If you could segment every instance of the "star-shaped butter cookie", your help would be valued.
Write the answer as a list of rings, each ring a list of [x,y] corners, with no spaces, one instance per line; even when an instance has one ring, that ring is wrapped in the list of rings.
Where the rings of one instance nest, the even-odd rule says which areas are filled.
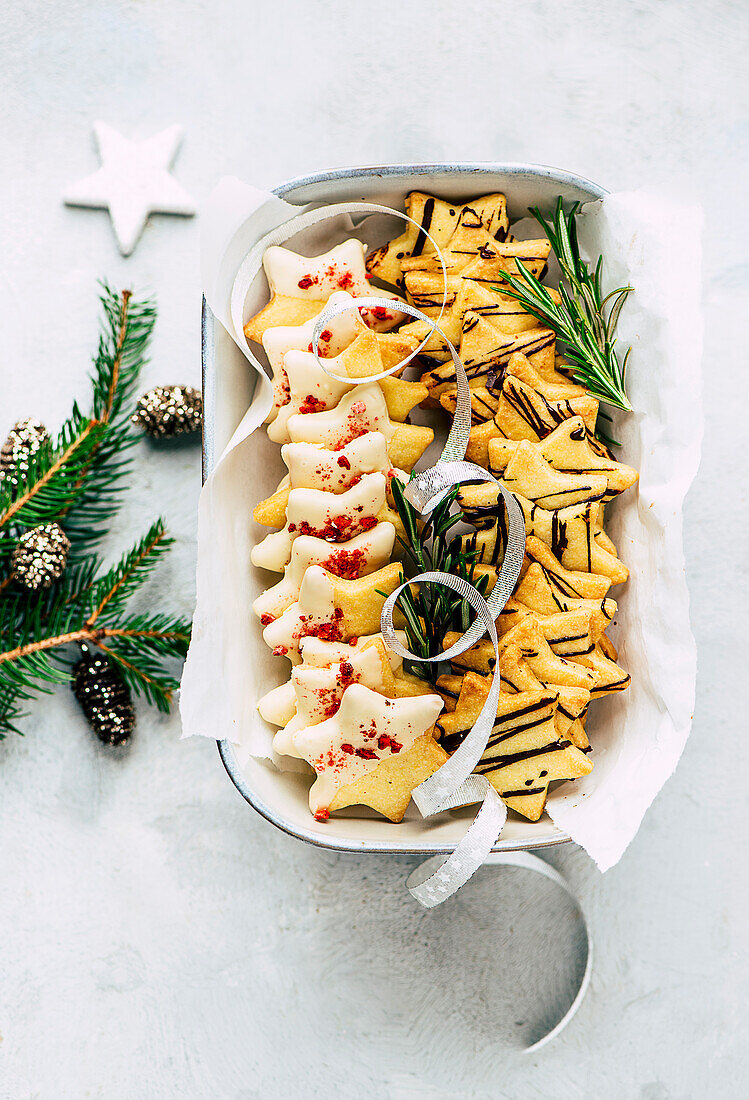
[[[294,743],[299,754],[311,764],[317,775],[310,791],[310,810],[323,821],[332,812],[353,804],[368,805],[394,821],[402,820],[414,789],[446,760],[446,754],[432,738],[432,729],[442,707],[442,699],[435,694],[389,699],[362,685],[353,683],[344,693],[336,714],[326,721],[304,729],[294,735]]]
[[[575,779],[592,771],[592,762],[567,739],[559,737],[554,721],[554,716],[558,701],[555,693],[539,690],[514,693],[500,692],[496,720],[485,751],[476,769],[477,773],[485,776],[509,807],[532,821],[537,821],[543,812],[550,782],[562,779]],[[437,727],[441,732],[441,742],[450,752],[458,746],[468,730],[473,726],[490,690],[489,679],[468,673],[464,678],[456,709],[438,720]]]

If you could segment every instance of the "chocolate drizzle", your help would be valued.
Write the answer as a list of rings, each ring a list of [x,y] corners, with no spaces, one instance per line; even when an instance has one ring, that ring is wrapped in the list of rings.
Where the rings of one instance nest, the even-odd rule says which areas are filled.
[[[543,573],[552,590],[554,586],[558,587],[564,594],[573,597],[580,597],[580,592],[571,585],[564,577],[541,565]]]
[[[459,221],[459,226],[469,229],[481,229],[483,224],[480,216],[474,208],[469,206],[463,206]],[[472,215],[473,220],[470,219]]]
[[[487,743],[487,750],[519,734],[543,724],[549,719],[549,710],[548,703],[542,703],[530,708],[516,712],[504,718],[501,726],[494,728],[502,730],[502,733],[492,734]],[[508,729],[502,729],[508,721],[521,717],[525,714],[536,714],[539,710],[543,711],[540,716],[531,721],[512,726]]]
[[[472,390],[472,413],[475,422],[481,423],[492,419],[497,407],[497,403],[487,399]]]
[[[441,308],[444,303],[446,309],[454,304],[456,296],[455,292],[449,292],[445,298],[440,292],[436,294],[429,292],[425,292],[421,293],[415,292],[409,286],[409,293],[412,299],[413,305],[422,310],[429,308]]]
[[[426,234],[430,230],[435,204],[435,199],[431,196],[425,203],[419,230],[416,240],[411,253],[412,256],[420,256],[422,252],[427,239]]]
[[[530,357],[554,345],[556,337],[553,332],[545,330],[543,336],[532,336],[532,329],[530,334],[523,333],[510,337],[510,341],[499,345],[486,353],[480,358],[464,358],[464,365],[469,378],[477,378],[486,376],[491,372],[506,367],[512,354],[519,351]],[[434,373],[434,383],[438,384],[455,381],[455,366],[450,362]],[[462,331],[464,335],[472,330],[479,321],[479,316],[467,318],[464,322]],[[558,417],[557,423],[563,419]],[[571,411],[568,415],[574,415]]]
[[[506,372],[506,367],[502,367],[497,370],[493,369],[488,372],[486,384],[486,388],[493,393],[501,393],[502,387]]]
[[[560,559],[569,544],[567,529],[567,523],[559,518],[559,514],[555,511],[552,515],[551,548],[553,554]]]
[[[488,758],[484,755],[474,771],[480,774],[497,770],[527,760],[554,752],[565,750],[571,746],[571,741],[559,739],[545,745],[515,753],[500,755]]]

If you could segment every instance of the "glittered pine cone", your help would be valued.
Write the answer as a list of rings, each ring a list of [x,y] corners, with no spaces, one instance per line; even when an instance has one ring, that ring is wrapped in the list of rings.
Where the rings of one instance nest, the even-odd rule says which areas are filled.
[[[70,541],[61,527],[56,523],[48,523],[29,530],[21,536],[13,552],[11,560],[11,575],[17,583],[30,590],[37,590],[50,587],[62,574],[65,568],[70,547]]]
[[[166,438],[197,431],[201,428],[203,411],[202,396],[199,390],[189,386],[154,387],[139,399],[135,412],[131,418],[132,423],[141,428],[154,438]]]
[[[73,669],[71,687],[89,724],[101,741],[113,745],[118,745],[128,740],[135,725],[135,714],[130,692],[119,672],[101,652],[93,650],[86,644],[81,644],[82,656]]]
[[[14,488],[26,480],[32,461],[37,452],[50,444],[50,436],[45,426],[38,420],[31,418],[16,423],[9,433],[0,450],[0,476]]]

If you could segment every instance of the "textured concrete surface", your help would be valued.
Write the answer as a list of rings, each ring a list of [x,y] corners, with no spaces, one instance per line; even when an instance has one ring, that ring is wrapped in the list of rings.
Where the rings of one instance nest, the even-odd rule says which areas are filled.
[[[705,388],[707,423],[703,466],[687,510],[687,556],[700,658],[699,694],[693,735],[682,761],[620,865],[602,878],[579,851],[552,855],[582,894],[597,945],[592,988],[576,1020],[555,1044],[528,1058],[509,1047],[528,999],[507,997],[512,951],[526,921],[521,882],[486,873],[451,903],[431,915],[418,910],[401,886],[410,858],[346,858],[304,848],[253,816],[226,781],[211,743],[178,743],[178,722],[140,709],[138,734],[125,758],[115,760],[92,741],[70,696],[64,692],[35,706],[24,736],[0,743],[0,1096],[12,1098],[394,1097],[627,1098],[658,1100],[746,1096],[746,863],[743,852],[748,731],[743,696],[747,612],[746,371],[741,333],[747,308],[747,14],[742,2],[675,3],[670,0],[511,4],[413,0],[408,4],[192,1],[29,3],[7,0],[0,25],[2,402],[0,432],[23,414],[59,424],[74,392],[82,394],[95,331],[97,277],[154,289],[161,312],[147,382],[199,381],[197,223],[155,217],[131,260],[119,259],[105,214],[62,208],[62,189],[96,166],[89,126],[97,116],[137,138],[179,121],[188,131],[177,175],[199,200],[228,171],[265,186],[290,175],[338,164],[467,159],[533,160],[571,168],[616,189],[656,183],[701,198],[707,211]],[[197,447],[158,452],[144,445],[138,457],[138,479],[110,541],[112,555],[163,511],[179,544],[150,591],[155,600],[186,611],[191,607],[195,506],[200,482]],[[539,976],[552,975],[542,948]]]

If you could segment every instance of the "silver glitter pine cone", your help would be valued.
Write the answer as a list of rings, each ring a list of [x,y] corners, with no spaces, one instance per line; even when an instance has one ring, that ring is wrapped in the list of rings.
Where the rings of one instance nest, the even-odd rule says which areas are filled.
[[[135,412],[131,418],[132,423],[141,428],[150,436],[156,438],[166,438],[198,431],[201,427],[203,413],[202,396],[199,390],[189,386],[164,386],[151,389],[139,399]]]
[[[17,583],[32,591],[48,588],[61,576],[65,568],[70,547],[70,541],[61,527],[56,523],[47,523],[25,532],[20,538],[13,552],[11,560],[11,575]]]
[[[128,740],[135,726],[135,714],[130,692],[118,671],[101,652],[92,650],[89,646],[81,644],[82,656],[73,669],[71,687],[89,724],[99,739],[106,744],[119,745]]]
[[[0,450],[0,476],[14,488],[26,480],[34,456],[44,447],[50,445],[50,436],[45,426],[37,419],[29,418],[15,424],[9,433]]]

